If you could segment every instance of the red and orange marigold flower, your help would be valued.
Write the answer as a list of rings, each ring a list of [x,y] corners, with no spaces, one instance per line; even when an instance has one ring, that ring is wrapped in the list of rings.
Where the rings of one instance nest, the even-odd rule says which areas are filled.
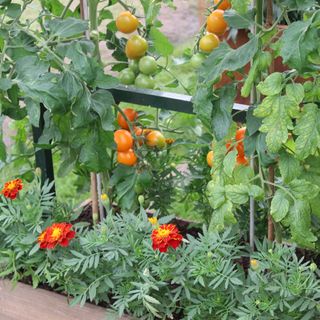
[[[16,199],[19,192],[23,187],[22,180],[20,179],[14,179],[16,180],[9,181],[5,183],[4,187],[1,192],[1,194],[2,194],[7,198],[14,200]]]
[[[71,230],[72,228],[72,224],[63,222],[64,223],[55,223],[48,227],[42,232],[38,238],[38,242],[40,246],[41,249],[53,249],[58,245],[62,246],[63,247],[67,247],[69,244],[70,240],[72,240],[75,236],[75,231]]]
[[[158,249],[161,252],[167,252],[168,248],[171,247],[175,249],[180,245],[183,239],[182,235],[179,232],[178,228],[173,224],[166,224],[162,225],[158,228],[154,230],[153,231],[151,236],[153,249],[156,250]]]

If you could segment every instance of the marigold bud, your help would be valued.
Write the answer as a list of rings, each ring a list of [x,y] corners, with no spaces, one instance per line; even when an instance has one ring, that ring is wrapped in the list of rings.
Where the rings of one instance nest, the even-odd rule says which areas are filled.
[[[312,272],[315,272],[317,269],[318,268],[316,263],[311,263],[309,267]]]
[[[251,259],[250,261],[250,265],[253,270],[257,270],[259,267],[259,262],[255,259]]]
[[[157,217],[151,217],[147,219],[150,221],[149,222],[153,225],[155,225],[159,222],[158,221]]]
[[[141,206],[143,206],[145,199],[143,195],[139,195],[138,197],[138,201]]]
[[[102,193],[104,194],[101,194],[101,200],[103,201],[107,201],[108,199],[108,195],[106,193]]]

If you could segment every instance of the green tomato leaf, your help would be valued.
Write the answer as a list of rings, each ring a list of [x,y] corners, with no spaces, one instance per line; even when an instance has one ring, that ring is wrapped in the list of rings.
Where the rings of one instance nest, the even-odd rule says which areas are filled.
[[[287,194],[283,191],[280,189],[278,189],[275,194],[272,200],[271,204],[271,208],[270,212],[273,218],[276,222],[279,222],[283,220],[287,215],[289,211],[289,202],[287,198]]]
[[[233,49],[226,44],[227,43],[222,43],[218,48],[214,50],[204,62],[202,66],[199,71],[201,77],[201,81],[205,82],[209,82],[216,79],[225,71],[235,71],[243,67],[253,58],[256,53],[258,49],[258,37],[253,37],[252,39],[242,46],[237,49]]]
[[[222,140],[228,133],[230,127],[232,123],[232,115],[231,115],[235,98],[237,93],[235,84],[230,84],[232,85],[227,85],[223,87],[216,92],[220,99],[213,101],[213,108],[211,118],[212,116],[212,127],[215,137],[218,141]]]
[[[312,233],[311,228],[311,209],[309,203],[305,201],[301,200],[297,200],[290,208],[289,212],[290,228],[292,236],[293,241],[299,245],[303,247],[314,248],[314,243],[318,238]]]
[[[171,43],[165,35],[158,29],[154,27],[152,27],[150,31],[150,36],[153,41],[153,44],[155,49],[157,53],[163,56],[168,56],[172,54],[174,49],[173,45]]]
[[[216,209],[222,205],[226,200],[225,189],[223,186],[217,185],[216,184],[214,181],[210,181],[208,184],[207,189],[208,193],[209,201],[210,204],[213,209]]]
[[[276,72],[268,76],[263,82],[259,83],[257,87],[260,93],[266,96],[275,95],[279,94],[282,90],[282,87],[283,77],[282,73]]]
[[[78,19],[71,17],[70,17],[66,19],[54,19],[49,21],[48,26],[51,33],[51,36],[55,36],[64,38],[71,37],[76,35],[81,34],[87,30],[88,30],[88,22],[84,20]]]
[[[286,85],[286,94],[287,96],[295,101],[295,103],[299,105],[303,100],[304,98],[304,88],[302,84],[297,83],[294,83]]]
[[[110,92],[102,90],[97,90],[92,96],[92,104],[91,106],[94,111],[97,112],[100,117],[101,121],[102,128],[106,131],[113,131],[114,129],[114,115],[112,106],[115,104],[113,97]]]
[[[251,4],[251,0],[231,0],[232,6],[232,8],[242,14],[245,14],[248,10],[249,5]]]
[[[232,203],[229,201],[225,201],[220,207],[213,211],[208,230],[211,231],[216,231],[214,230],[222,231],[225,227],[226,226],[237,223],[236,222],[236,220],[232,211],[233,207]]]
[[[299,159],[306,159],[310,155],[314,154],[320,146],[320,113],[318,108],[316,104],[306,104],[303,109],[301,118],[297,120],[297,124],[294,130],[294,134],[298,136],[296,140],[296,154]]]
[[[232,177],[232,174],[236,164],[237,150],[232,150],[234,151],[229,152],[224,159],[223,164],[223,168],[225,173],[228,177]]]
[[[289,115],[290,109],[287,108],[288,104],[292,105],[292,101],[285,96],[277,96],[273,99],[269,99],[268,104],[263,105],[262,109],[257,108],[254,113],[256,116],[260,116],[262,114],[266,114],[265,109],[266,105],[272,108],[271,114],[264,118],[262,126],[260,127],[260,131],[266,133],[266,141],[269,151],[275,153],[281,148],[282,144],[286,142],[288,138],[288,129],[293,129],[292,120]]]
[[[317,196],[319,192],[320,188],[316,185],[315,185],[308,181],[303,179],[296,179],[292,181],[288,184],[288,186],[292,194],[293,194],[295,198],[303,200],[307,200],[305,199],[311,200]]]
[[[253,10],[246,11],[242,14],[238,11],[230,9],[231,10],[226,10],[224,13],[224,18],[228,24],[229,27],[239,29],[246,29],[251,27],[254,22],[254,14]]]
[[[248,185],[242,184],[238,184],[240,185],[227,185],[225,186],[226,194],[227,198],[231,201],[236,204],[244,204],[248,202],[249,198],[249,190]]]
[[[36,102],[29,98],[26,98],[25,100],[27,112],[28,114],[30,123],[35,127],[39,127],[40,113],[40,104],[37,102]]]
[[[301,174],[302,170],[299,160],[297,159],[292,155],[291,155],[284,151],[280,151],[279,165],[279,169],[284,182],[288,183],[289,182],[296,178]]]
[[[317,48],[318,42],[314,40],[318,38],[317,29],[312,27],[311,26],[313,21],[310,19],[306,21],[297,21],[290,24],[286,30],[285,30],[281,39],[282,43],[281,54],[284,64],[286,64],[293,68],[297,69],[300,73],[309,70],[308,65],[309,63],[307,58],[310,53]]]
[[[6,91],[10,89],[13,85],[13,84],[12,80],[5,78],[0,78],[0,90],[2,90]]]

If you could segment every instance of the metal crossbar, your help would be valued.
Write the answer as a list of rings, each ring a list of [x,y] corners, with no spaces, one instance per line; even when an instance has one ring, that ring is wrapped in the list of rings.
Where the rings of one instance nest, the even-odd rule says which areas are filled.
[[[119,86],[109,90],[112,94],[116,103],[124,102],[131,103],[143,106],[148,106],[161,109],[184,113],[193,114],[193,109],[192,96],[181,94],[145,89],[141,89],[125,86]],[[44,149],[36,151],[36,166],[40,168],[42,172],[42,179],[44,180],[48,179],[50,182],[54,180],[54,170],[51,150],[45,150]],[[246,117],[246,113],[249,107],[250,106],[246,105],[235,103],[232,112],[234,120],[238,122],[245,122]],[[37,142],[43,131],[44,127],[43,114],[44,108],[42,108],[40,126],[39,128],[33,128],[34,141]],[[52,191],[54,193],[54,187]]]

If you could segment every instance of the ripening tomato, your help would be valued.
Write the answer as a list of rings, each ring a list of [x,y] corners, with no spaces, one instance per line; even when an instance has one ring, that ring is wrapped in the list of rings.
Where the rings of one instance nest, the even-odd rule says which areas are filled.
[[[120,73],[119,80],[120,78],[120,83],[127,85],[131,85],[134,84],[135,78],[135,74],[131,69],[127,68],[123,70]]]
[[[201,38],[199,44],[199,48],[204,52],[209,53],[219,46],[220,42],[219,38],[214,34],[207,34]]]
[[[138,35],[134,35],[128,39],[125,49],[126,56],[130,59],[135,60],[139,59],[143,56],[144,56],[148,48],[148,44],[146,40],[140,36]]]
[[[219,35],[223,35],[227,29],[228,26],[226,21],[224,19],[224,11],[219,9],[215,10],[208,16],[207,21],[207,31],[214,34]]]
[[[135,86],[139,88],[148,89],[154,89],[155,85],[155,81],[153,78],[153,77],[143,74],[140,74],[136,77],[135,82]]]
[[[249,162],[247,158],[243,155],[238,154],[237,158],[236,159],[237,164],[240,165],[248,166],[249,164]]]
[[[154,74],[157,70],[158,66],[156,60],[151,56],[144,56],[146,57],[142,57],[139,61],[139,68],[140,72],[146,75],[150,75]]]
[[[143,129],[139,127],[135,127],[134,130],[135,136],[136,134],[136,139],[141,147],[141,145],[142,145],[144,141],[143,130]]]
[[[245,152],[244,147],[244,140],[246,131],[246,127],[242,127],[236,131],[236,135],[235,138],[237,142],[236,144],[236,148],[239,156],[244,156]]]
[[[130,12],[128,11],[124,11],[126,12],[119,13],[121,14],[117,17],[116,22],[117,29],[121,32],[127,34],[134,32],[138,28],[139,24],[139,20]]]
[[[217,9],[226,10],[230,9],[231,7],[231,2],[228,0],[223,0],[221,4],[219,5]],[[214,4],[217,5],[220,1],[221,0],[214,0]]]
[[[137,118],[138,117],[138,113],[133,109],[131,108],[127,108],[123,110],[123,112],[126,116],[130,123],[134,122]],[[129,130],[129,126],[125,119],[120,112],[118,112],[117,119],[117,121],[120,127],[124,129]]]
[[[146,144],[151,147],[155,147],[162,148],[166,146],[165,138],[161,132],[156,130],[154,130],[152,131],[146,135]]]
[[[127,150],[129,151],[123,152],[118,152],[117,157],[117,159],[118,163],[129,166],[134,166],[137,162],[137,157],[132,149]]]
[[[209,151],[206,158],[208,166],[211,167],[213,166],[213,155],[214,157],[213,151]]]
[[[133,139],[131,134],[129,131],[122,129],[118,130],[114,133],[114,140],[117,146],[117,151],[121,152],[125,152],[132,148],[133,146]]]

